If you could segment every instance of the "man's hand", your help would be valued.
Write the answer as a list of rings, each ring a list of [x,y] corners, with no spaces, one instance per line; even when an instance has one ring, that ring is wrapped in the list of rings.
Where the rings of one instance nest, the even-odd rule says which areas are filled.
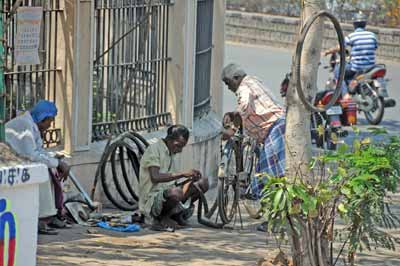
[[[64,181],[68,178],[70,170],[70,166],[66,163],[64,161],[60,160],[57,169],[60,175],[60,179]]]
[[[225,130],[223,130],[222,135],[222,140],[227,140],[231,138],[236,132],[233,128],[229,128]]]
[[[193,169],[189,170],[191,171],[185,172],[182,174],[182,177],[192,177],[195,181],[199,180],[202,176],[201,172],[197,170]]]
[[[224,128],[227,128],[233,125],[233,126],[237,128],[242,127],[242,119],[239,113],[237,112],[226,112],[223,118],[223,124]]]

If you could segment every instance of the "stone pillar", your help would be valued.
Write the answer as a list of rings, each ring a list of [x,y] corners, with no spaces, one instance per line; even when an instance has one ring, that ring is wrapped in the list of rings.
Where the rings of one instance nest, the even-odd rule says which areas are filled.
[[[93,32],[94,20],[94,1],[90,0],[77,0],[77,8],[75,9],[77,13],[76,20],[76,31],[74,35],[75,41],[75,52],[76,58],[74,66],[74,87],[75,103],[73,111],[73,129],[72,134],[74,151],[88,150],[91,142],[92,108],[92,88],[93,72],[94,36]]]
[[[196,36],[196,1],[176,0],[173,6],[170,7],[169,28],[168,53],[172,60],[169,62],[168,71],[167,97],[169,109],[168,110],[172,115],[174,122],[183,124],[191,129],[193,122],[194,83],[195,56]]]
[[[223,107],[223,88],[221,79],[221,75],[224,64],[225,40],[225,14],[226,0],[220,0],[218,1],[214,1],[213,32],[213,48],[211,70],[211,83],[210,87],[211,103],[212,110],[219,116],[222,117]]]
[[[56,124],[63,129],[64,148],[66,153],[70,154],[75,151],[88,149],[90,143],[91,113],[91,83],[92,79],[91,62],[91,39],[92,2],[89,0],[65,0],[62,4],[63,11],[60,15],[58,23],[57,46],[57,56],[56,61],[57,67],[61,69],[56,78],[56,99],[59,111]]]

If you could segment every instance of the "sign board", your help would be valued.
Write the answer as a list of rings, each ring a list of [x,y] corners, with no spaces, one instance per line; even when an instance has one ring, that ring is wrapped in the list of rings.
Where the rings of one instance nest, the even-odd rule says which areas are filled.
[[[15,42],[15,49],[14,53],[15,59],[15,63],[18,65],[33,65],[40,64],[40,61],[38,52],[40,40],[40,32],[43,13],[43,7],[19,7],[17,11],[17,30]]]

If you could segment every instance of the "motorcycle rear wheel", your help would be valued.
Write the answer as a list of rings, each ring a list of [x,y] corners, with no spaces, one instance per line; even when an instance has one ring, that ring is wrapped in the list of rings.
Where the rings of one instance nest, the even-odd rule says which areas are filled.
[[[383,97],[379,97],[375,99],[374,104],[374,112],[368,111],[369,112],[364,112],[364,114],[369,124],[373,125],[377,125],[382,121],[384,113],[384,101]]]

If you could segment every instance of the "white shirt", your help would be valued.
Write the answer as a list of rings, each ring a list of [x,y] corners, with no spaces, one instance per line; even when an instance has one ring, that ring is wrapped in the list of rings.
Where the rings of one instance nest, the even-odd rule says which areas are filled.
[[[58,160],[50,155],[50,153],[43,149],[43,141],[38,127],[32,118],[30,112],[25,112],[24,114],[17,117],[11,120],[5,124],[5,138],[6,142],[14,149],[16,153],[29,159],[34,162],[38,162],[42,163],[46,165],[50,168],[56,168],[59,164]]]

